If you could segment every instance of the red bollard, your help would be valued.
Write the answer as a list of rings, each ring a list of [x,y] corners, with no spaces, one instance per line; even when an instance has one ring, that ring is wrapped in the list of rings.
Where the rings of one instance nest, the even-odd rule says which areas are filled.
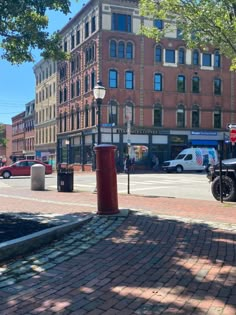
[[[102,144],[95,147],[94,150],[96,154],[96,171],[97,193],[97,201],[98,209],[97,214],[109,215],[119,213],[118,205],[117,188],[117,179],[115,161],[115,152],[117,147],[113,145]]]

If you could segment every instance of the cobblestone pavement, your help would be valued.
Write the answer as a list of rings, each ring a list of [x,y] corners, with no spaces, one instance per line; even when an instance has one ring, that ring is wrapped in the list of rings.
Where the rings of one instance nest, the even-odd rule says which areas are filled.
[[[149,198],[123,195],[119,196],[119,208],[139,209],[130,211],[128,216],[96,216],[96,195],[88,193],[63,194],[50,191],[34,192],[14,191],[14,197],[9,190],[0,189],[0,211],[23,211],[49,213],[94,213],[93,219],[66,237],[28,255],[0,265],[0,314],[32,315],[37,314],[84,314],[121,315],[132,314],[136,315],[153,314],[208,314],[231,315],[236,313],[236,208],[233,204],[164,198]]]

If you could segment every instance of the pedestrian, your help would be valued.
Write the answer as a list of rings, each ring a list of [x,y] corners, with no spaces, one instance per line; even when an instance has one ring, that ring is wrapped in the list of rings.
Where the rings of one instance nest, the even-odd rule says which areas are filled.
[[[154,171],[158,171],[159,169],[159,159],[157,155],[154,155],[152,160],[153,164],[153,169]]]
[[[131,164],[131,160],[129,156],[130,155],[127,155],[124,163],[124,170],[126,173],[130,171]]]

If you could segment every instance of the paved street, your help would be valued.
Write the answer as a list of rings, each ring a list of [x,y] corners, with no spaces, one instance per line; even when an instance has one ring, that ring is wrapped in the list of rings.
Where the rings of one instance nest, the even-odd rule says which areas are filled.
[[[214,314],[227,315],[236,314],[236,289],[235,285],[236,265],[236,204],[220,203],[213,200],[198,200],[177,198],[119,194],[118,200],[122,216],[96,216],[97,195],[87,191],[68,193],[59,193],[53,188],[43,191],[32,191],[20,185],[13,186],[7,184],[0,187],[0,211],[40,213],[50,214],[75,214],[81,216],[92,214],[92,218],[79,229],[39,250],[0,265],[0,314],[15,314],[19,315],[48,314],[118,314],[122,315],[129,314]]]
[[[210,184],[209,184],[205,173],[198,173],[194,172],[192,173],[174,174],[160,173],[143,173],[145,174],[133,173],[130,174],[130,193],[133,194],[151,196],[159,196],[184,198],[202,200],[214,200],[210,190]],[[96,179],[95,171],[91,173],[75,173],[74,180],[74,186],[75,190],[92,192],[94,190]],[[8,181],[0,178],[0,187],[22,187],[30,188],[30,177],[15,177]],[[117,175],[118,191],[120,193],[127,193],[128,189],[128,178],[127,174],[123,173]],[[57,189],[57,179],[55,173],[46,177],[46,189]]]

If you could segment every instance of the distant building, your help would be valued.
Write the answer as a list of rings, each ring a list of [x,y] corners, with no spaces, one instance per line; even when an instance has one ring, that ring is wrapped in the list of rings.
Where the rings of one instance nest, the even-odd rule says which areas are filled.
[[[41,160],[50,164],[55,168],[56,166],[56,99],[57,72],[56,71],[57,67],[56,62],[46,60],[42,60],[34,66],[34,70],[36,81],[35,109],[35,152],[36,158],[41,159]]]
[[[26,159],[34,159],[35,157],[35,150],[34,146],[35,132],[34,126],[35,114],[35,102],[33,99],[32,101],[26,104],[25,107],[25,115],[23,119],[25,135],[25,140],[24,138],[25,143],[24,144],[24,148],[23,152]]]
[[[12,118],[12,154],[11,158],[13,162],[14,162],[18,160],[26,158],[25,157],[24,153],[25,149],[25,136],[24,123],[25,111],[24,111],[13,117]]]
[[[10,158],[12,154],[12,126],[8,124],[1,124],[0,127],[0,136],[3,138],[7,140],[6,145],[4,145],[0,144],[0,164],[2,164],[6,163],[6,165],[12,164],[11,163],[11,158]]]

